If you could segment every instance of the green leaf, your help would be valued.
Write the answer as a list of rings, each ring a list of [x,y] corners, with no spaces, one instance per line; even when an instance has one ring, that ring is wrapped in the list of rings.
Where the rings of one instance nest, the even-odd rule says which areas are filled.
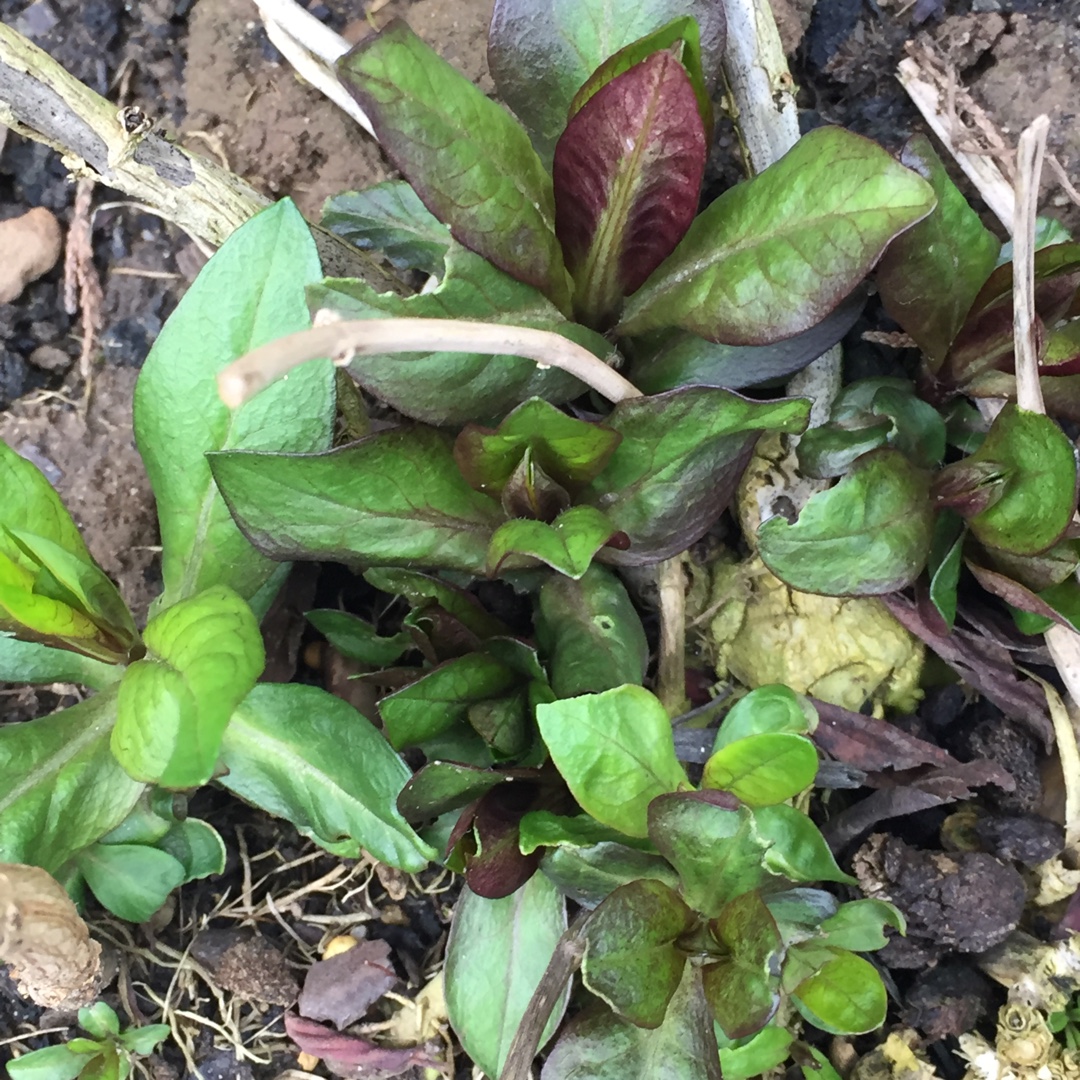
[[[595,906],[619,886],[641,879],[659,880],[673,888],[678,888],[678,878],[664,859],[630,847],[623,843],[605,841],[589,847],[577,848],[567,844],[546,849],[541,860],[541,871],[553,882],[560,892],[579,903]]]
[[[549,576],[540,589],[535,627],[537,639],[546,654],[551,687],[558,698],[569,698],[588,693],[599,693],[625,684],[640,685],[644,680],[648,656],[648,645],[640,617],[621,581],[609,570],[595,563],[577,581],[564,576]]]
[[[80,1075],[84,1067],[95,1055],[90,1053],[77,1054],[68,1049],[67,1045],[58,1045],[30,1052],[8,1062],[6,1067],[8,1075],[12,1080],[73,1080]]]
[[[404,688],[381,699],[379,709],[391,744],[398,750],[421,744],[450,729],[467,718],[468,707],[472,704],[505,694],[519,682],[518,674],[496,659],[483,653],[471,653],[441,665]]]
[[[675,944],[695,923],[694,914],[677,894],[664,884],[653,880],[640,880],[622,886],[610,894],[590,917],[586,929],[586,949],[582,971],[585,986],[610,1005],[619,1016],[641,1027],[658,1028],[664,1021],[668,1006],[682,979],[688,955]]]
[[[703,787],[729,791],[748,806],[764,806],[779,803],[800,793],[813,783],[818,768],[818,755],[814,744],[803,735],[780,732],[770,732],[746,737],[729,744],[713,754],[705,764],[702,782]]]
[[[655,1029],[641,1028],[619,1018],[605,1007],[584,1010],[572,1020],[549,1055],[543,1069],[543,1080],[709,1080],[716,1075],[716,1065],[709,1066],[709,1055],[716,1055],[716,1044],[710,1030],[711,1022],[702,992],[700,975],[694,965],[687,964],[679,987],[671,1001],[662,1025]]]
[[[857,459],[863,455],[888,444],[889,433],[893,426],[889,419],[884,417],[874,421],[853,426],[830,423],[811,429],[800,439],[797,450],[800,471],[806,476],[823,479],[843,476]]]
[[[21,724],[0,725],[0,862],[33,864],[55,874],[73,856],[119,825],[136,804],[145,786],[131,779],[112,755],[108,742],[116,717],[116,691],[107,691],[71,708]]]
[[[876,144],[837,127],[824,127],[808,133],[786,155],[755,178],[728,189],[695,219],[682,242],[628,301],[617,331],[630,336],[665,326],[678,326],[706,338],[731,344],[761,344],[791,336],[821,321],[864,277],[893,237],[928,214],[936,203],[932,188],[920,177],[900,165]]]
[[[241,597],[227,586],[217,585],[171,607],[150,621],[143,636],[151,657],[129,666],[120,685],[117,722],[112,735],[112,749],[121,763],[133,777],[177,789],[199,786],[208,781],[214,772],[223,733],[233,710],[254,685],[266,662],[261,634],[251,609]]]
[[[7,529],[16,529],[50,540],[88,566],[93,564],[93,560],[73,520],[50,483],[37,467],[0,440],[0,490],[5,494],[0,510],[0,552],[28,570],[36,569],[34,562],[7,535]]]
[[[410,822],[421,822],[466,806],[506,779],[503,773],[456,762],[432,760],[428,762],[408,780],[398,797],[396,805],[400,813]]]
[[[707,0],[655,0],[645,6],[632,0],[556,0],[551,4],[537,5],[530,0],[497,0],[491,20],[488,54],[490,68],[500,97],[525,125],[545,160],[549,160],[556,140],[563,130],[576,95],[586,93],[590,78],[610,56],[681,17],[692,17],[700,30],[701,66],[705,90],[711,97],[716,89],[725,38],[724,6]]]
[[[933,520],[927,475],[913,467],[898,451],[883,449],[861,457],[836,487],[812,497],[793,526],[780,516],[764,522],[758,533],[759,554],[771,571],[793,589],[827,595],[876,595],[896,591],[912,583],[924,567],[930,544]]]
[[[703,989],[711,1012],[728,1039],[744,1038],[762,1029],[776,1013],[780,1003],[779,968],[783,944],[777,925],[759,893],[753,891],[733,899],[710,924],[710,930],[726,955],[702,968]]]
[[[114,1010],[105,1002],[99,1001],[90,1006],[78,1009],[78,1016],[79,1026],[97,1039],[105,1040],[114,1035],[118,1035],[120,1030],[119,1020]]]
[[[66,604],[86,616],[117,642],[117,647],[126,652],[140,639],[131,614],[116,587],[95,562],[82,559],[54,541],[22,529],[8,527],[6,532],[38,570],[34,591]]]
[[[862,899],[842,904],[835,914],[820,924],[820,929],[825,935],[825,941],[828,945],[857,952],[873,951],[884,947],[888,941],[883,929],[889,925],[904,934],[906,922],[901,912],[893,904],[874,899]]]
[[[839,1073],[823,1052],[815,1047],[807,1047],[814,1062],[800,1065],[801,1070],[804,1080],[842,1080]]]
[[[330,446],[334,416],[334,372],[328,361],[315,361],[291,373],[232,413],[220,400],[215,377],[224,366],[252,348],[310,326],[303,286],[320,278],[319,261],[308,226],[290,200],[282,200],[239,227],[202,270],[159,335],[140,374],[134,401],[135,437],[154,489],[161,528],[164,590],[158,609],[166,608],[215,584],[228,585],[249,601],[277,569],[274,563],[254,552],[238,530],[216,490],[205,455],[212,450],[316,451]]]
[[[659,797],[649,808],[649,837],[679,874],[685,899],[691,908],[710,918],[716,918],[731,899],[756,889],[771,878],[762,860],[770,841],[758,831],[753,814],[730,796],[717,792],[693,792]]]
[[[964,467],[966,463],[991,466],[1004,480],[1000,497],[992,506],[970,518],[968,524],[973,535],[982,543],[1018,554],[1035,554],[1051,547],[1064,533],[1076,508],[1076,464],[1074,447],[1055,422],[1042,415],[1028,412],[1008,403],[996,418],[986,438],[974,455],[951,468]]]
[[[639,686],[626,685],[598,694],[591,694],[537,706],[536,715],[540,731],[554,763],[582,808],[598,820],[632,837],[648,836],[648,805],[656,796],[688,787],[690,783],[676,757],[669,716],[656,697]]]
[[[603,424],[585,422],[570,416],[541,398],[531,398],[516,408],[493,430],[474,424],[467,424],[454,443],[454,456],[466,480],[478,490],[497,495],[501,493],[527,451],[531,449],[534,461],[560,484],[572,489],[586,485],[602,471],[621,440],[621,436]]]
[[[168,1024],[152,1024],[141,1027],[128,1029],[120,1036],[119,1041],[124,1047],[133,1053],[143,1055],[151,1054],[157,1046],[172,1033]]]
[[[145,844],[153,845],[166,834],[175,822],[172,806],[167,809],[160,805],[160,793],[148,787],[140,796],[135,806],[120,824],[100,838],[100,842],[107,844],[118,843]],[[164,793],[171,800],[175,797],[170,793]]]
[[[1000,245],[950,178],[927,136],[918,133],[906,142],[899,161],[929,181],[938,201],[931,214],[892,241],[879,263],[875,277],[885,310],[915,341],[935,366],[941,363],[983,284],[994,268]]]
[[[102,905],[121,919],[136,923],[145,922],[164,904],[170,893],[184,881],[185,871],[180,861],[164,851],[143,845],[121,844],[103,845],[98,843],[78,856],[77,864],[88,885]]]
[[[352,565],[388,564],[482,572],[489,538],[504,518],[497,503],[467,486],[454,462],[449,438],[432,428],[388,429],[328,453],[307,455],[243,452],[227,452],[210,455],[214,477],[241,527],[261,551],[274,557],[337,561]]]
[[[553,813],[546,810],[531,810],[524,815],[519,824],[519,844],[522,854],[529,854],[541,847],[553,846],[590,847],[606,842],[625,843],[626,836],[610,827],[601,824],[587,814],[568,816]]]
[[[785,686],[774,684],[757,688],[739,700],[725,717],[717,732],[713,748],[714,753],[739,740],[750,736],[773,732],[785,732],[799,735],[812,734],[818,726],[818,715],[809,699]]]
[[[764,867],[773,873],[797,882],[829,881],[851,885],[855,883],[855,879],[841,871],[820,831],[808,816],[793,807],[782,805],[759,807],[752,811],[757,833],[770,845],[764,856]]]
[[[885,988],[877,971],[868,961],[845,950],[829,949],[834,955],[812,975],[799,984],[791,994],[793,1002],[806,1020],[821,1030],[835,1034],[860,1034],[875,1030],[884,1022],[888,1004]]]
[[[0,630],[0,682],[41,683],[68,682],[103,690],[118,682],[123,674],[123,667],[112,663],[108,663],[65,649],[53,648],[37,642],[22,641]]]
[[[631,546],[625,551],[605,551],[605,561],[634,565],[655,562],[683,551],[709,529],[730,502],[755,439],[764,431],[801,432],[809,417],[809,403],[802,398],[759,403],[718,388],[687,387],[676,391],[624,401],[616,406],[605,423],[624,437],[604,470],[581,497],[604,511],[618,530],[627,533]]]
[[[356,616],[345,612],[329,609],[320,609],[306,612],[304,617],[320,632],[325,635],[332,646],[345,657],[379,668],[387,667],[395,662],[405,653],[415,647],[412,636],[404,631],[391,636],[380,636],[375,627]]]
[[[526,519],[515,519],[500,526],[492,537],[487,554],[487,570],[491,577],[508,570],[532,568],[540,562],[571,578],[580,579],[590,566],[594,555],[614,537],[617,531],[604,513],[592,506],[574,506],[562,513],[551,523]]]
[[[360,386],[406,415],[424,422],[457,426],[481,419],[497,420],[515,406],[534,396],[558,403],[577,397],[586,390],[582,383],[557,367],[541,370],[534,361],[507,354],[492,356],[474,353],[436,352],[382,354],[355,359],[348,368]],[[570,321],[537,289],[518,281],[455,242],[448,251],[445,276],[436,290],[404,298],[391,293],[379,293],[359,279],[330,279],[307,289],[311,308],[327,308],[349,319],[400,317],[447,318],[530,327],[561,333],[608,362],[614,350],[603,337]]]
[[[721,1072],[724,1080],[748,1080],[769,1073],[788,1059],[794,1038],[793,1033],[785,1029],[770,1025],[736,1046],[720,1046],[720,1056]]]
[[[952,510],[944,510],[936,516],[927,567],[930,577],[930,599],[950,630],[954,624],[957,611],[957,591],[963,558],[962,551],[966,533],[962,519]]]
[[[515,1033],[566,926],[565,902],[542,874],[536,874],[511,896],[496,900],[484,899],[465,887],[457,903],[447,947],[445,978],[447,1006],[450,1022],[466,1053],[489,1077],[499,1076]],[[567,1002],[565,992],[553,1009],[541,1039],[542,1046],[557,1029]]]
[[[377,34],[358,45],[338,62],[338,76],[370,117],[381,146],[433,214],[450,226],[457,239],[498,267],[543,292],[564,311],[569,303],[569,284],[555,232],[551,182],[524,131],[512,117],[416,36],[402,20],[396,18]]]
[[[228,770],[218,783],[248,802],[291,822],[301,833],[342,858],[357,858],[364,849],[380,862],[411,872],[420,872],[436,852],[423,843],[397,810],[397,798],[412,773],[368,720],[342,700],[313,687],[296,684],[263,684],[256,686],[236,710],[222,743],[222,763]]]
[[[184,868],[185,875],[183,883],[224,872],[227,854],[224,842],[218,832],[208,823],[198,819],[188,818],[174,824],[167,834],[157,842],[156,846],[174,857]]]
[[[404,180],[393,180],[374,185],[361,191],[349,191],[327,198],[323,208],[320,225],[365,251],[381,251],[395,268],[401,270],[419,269],[429,274],[442,276],[445,256],[451,242],[450,230],[429,212],[411,186]]]

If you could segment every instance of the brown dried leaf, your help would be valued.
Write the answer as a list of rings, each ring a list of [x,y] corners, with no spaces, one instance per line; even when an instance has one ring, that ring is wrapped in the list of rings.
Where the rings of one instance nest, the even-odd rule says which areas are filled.
[[[303,1052],[322,1059],[329,1071],[350,1080],[382,1080],[399,1075],[415,1065],[438,1069],[445,1073],[444,1063],[426,1053],[424,1047],[402,1048],[382,1047],[356,1036],[335,1032],[320,1023],[289,1013],[285,1017],[286,1032]]]
[[[298,1009],[302,1017],[314,1020],[328,1020],[341,1030],[364,1016],[374,1003],[390,990],[398,980],[391,961],[389,944],[380,940],[362,940],[354,947],[329,958],[315,962],[308,971],[298,1003]]]
[[[20,993],[43,1007],[70,1010],[88,1005],[97,997],[101,987],[101,946],[90,938],[88,929],[63,887],[49,874],[40,868],[19,864],[0,864],[0,961],[9,963]]]

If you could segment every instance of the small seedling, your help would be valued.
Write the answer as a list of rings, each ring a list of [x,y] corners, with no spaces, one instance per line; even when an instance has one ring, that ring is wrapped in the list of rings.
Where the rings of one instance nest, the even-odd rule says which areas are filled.
[[[78,1077],[88,1080],[125,1080],[130,1074],[136,1057],[150,1054],[171,1033],[167,1024],[153,1024],[121,1031],[119,1020],[114,1010],[104,1002],[99,1001],[91,1007],[79,1009],[78,1024],[90,1036],[72,1038],[67,1043],[30,1052],[8,1063],[7,1070],[10,1080],[74,1080]]]

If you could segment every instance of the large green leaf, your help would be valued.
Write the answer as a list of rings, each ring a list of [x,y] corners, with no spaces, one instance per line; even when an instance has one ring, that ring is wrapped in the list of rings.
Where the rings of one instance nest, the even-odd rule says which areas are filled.
[[[887,312],[917,343],[934,365],[941,364],[979,291],[994,268],[1001,244],[985,226],[951,179],[927,136],[918,134],[909,139],[901,154],[901,163],[916,171],[930,183],[939,202],[930,215],[891,242],[877,269],[876,280],[883,304]]]
[[[331,442],[334,413],[334,373],[328,361],[312,361],[232,412],[220,401],[215,376],[224,366],[252,348],[310,325],[303,286],[320,278],[319,262],[309,228],[290,200],[283,200],[236,229],[198,276],[162,330],[143,367],[134,396],[135,435],[156,495],[162,540],[163,608],[221,582],[250,601],[278,567],[254,551],[238,530],[216,490],[205,455],[209,451],[240,448],[298,452],[325,449]]]
[[[566,926],[565,901],[542,874],[536,874],[511,896],[496,900],[484,899],[465,887],[457,903],[447,947],[445,979],[448,1016],[466,1054],[490,1077],[499,1076],[515,1033]],[[541,1040],[541,1046],[557,1029],[567,999],[564,993],[552,1011]]]
[[[497,503],[467,486],[456,466],[449,438],[432,428],[388,429],[331,452],[307,455],[231,451],[210,455],[214,477],[240,526],[259,550],[279,559],[297,558],[336,561],[355,566],[388,565],[483,572],[489,538],[505,518]]]
[[[445,254],[451,242],[450,230],[429,212],[409,183],[393,179],[359,191],[344,192],[328,199],[323,207],[321,225],[364,250],[379,250],[397,269],[420,269],[427,273],[442,276]]]
[[[149,656],[129,666],[119,687],[117,722],[112,734],[112,748],[118,760],[133,777],[172,788],[196,787],[207,782],[215,770],[223,732],[233,711],[254,685],[264,666],[265,656],[260,629],[248,604],[229,587],[220,584],[179,603],[152,619],[144,633]]]
[[[569,283],[555,232],[551,182],[521,126],[502,108],[444,60],[399,20],[393,20],[379,33],[360,44],[338,62],[339,77],[369,115],[383,149],[416,190],[432,214],[449,225],[458,240],[513,276],[540,289],[564,311],[569,303]]]
[[[862,280],[892,238],[928,214],[936,203],[932,188],[920,176],[898,164],[877,144],[839,128],[825,127],[808,133],[781,159],[752,180],[731,187],[696,218],[682,242],[628,301],[618,331],[629,336],[666,326],[677,326],[710,339],[731,344],[761,344],[789,337],[821,321]]]
[[[36,864],[54,874],[73,856],[120,824],[136,804],[145,786],[131,779],[112,755],[108,742],[116,717],[116,691],[109,691],[71,708],[25,723],[0,726],[0,862]]]
[[[555,366],[542,371],[532,360],[508,355],[491,356],[471,353],[435,352],[383,354],[356,358],[350,364],[350,373],[364,388],[404,414],[427,423],[458,425],[480,420],[498,420],[511,408],[533,396],[559,403],[584,393],[584,384]],[[460,319],[530,327],[562,333],[604,359],[612,354],[607,340],[577,324],[567,322],[561,312],[537,289],[518,281],[459,244],[451,243],[441,284],[434,291],[404,298],[391,293],[379,293],[360,279],[329,279],[307,290],[312,309],[327,308],[349,319],[404,317]]]
[[[559,698],[571,698],[583,694],[603,692],[625,684],[640,685],[644,680],[648,656],[648,645],[640,618],[623,584],[612,572],[599,565],[592,565],[578,581],[561,575],[550,576],[540,588],[536,620],[537,640],[546,654],[551,688]]]
[[[412,773],[370,722],[345,702],[317,688],[293,684],[259,684],[236,709],[222,744],[222,762],[228,771],[218,781],[235,794],[271,814],[286,819],[302,833],[341,858],[358,858],[365,850],[381,862],[415,873],[425,868],[436,852],[421,840],[397,810],[396,799]]]
[[[770,684],[755,689],[737,702],[724,718],[717,732],[713,747],[714,753],[741,739],[769,732],[785,732],[799,735],[812,734],[818,726],[818,716],[809,699],[781,684]]]
[[[626,685],[598,694],[590,694],[538,706],[536,712],[538,725],[552,759],[580,805],[597,820],[633,837],[648,836],[648,805],[656,796],[689,787],[689,782],[676,757],[669,716],[657,698],[639,686]]]
[[[603,999],[622,1017],[642,1027],[657,1028],[663,1023],[669,1003],[680,984],[688,955],[675,944],[695,923],[694,915],[677,893],[661,882],[647,879],[630,883],[615,890],[595,911],[587,924],[583,979],[589,990]]]
[[[806,425],[810,403],[803,399],[758,402],[713,387],[687,387],[658,395],[627,400],[617,405],[604,423],[624,437],[605,468],[582,497],[605,512],[615,527],[629,536],[630,546],[626,551],[604,550],[604,561],[631,565],[658,561],[685,550],[708,530],[730,502],[756,439],[764,431],[800,432]]]
[[[49,647],[40,643],[23,641],[11,636],[8,632],[0,631],[0,682],[45,683],[63,682],[74,683],[101,690],[118,682],[123,674],[124,668],[115,664],[103,662],[69,650]]]
[[[500,97],[527,127],[544,159],[549,161],[556,139],[565,127],[573,98],[604,61],[620,50],[681,16],[692,16],[700,28],[701,66],[705,88],[711,94],[716,88],[724,45],[725,6],[712,0],[655,0],[647,5],[633,0],[554,0],[540,5],[528,0],[496,0],[489,37],[488,60]]]
[[[762,559],[774,574],[794,589],[827,595],[873,595],[893,592],[914,582],[925,565],[932,535],[933,517],[928,474],[913,467],[900,452],[884,448],[861,457],[836,487],[811,497],[795,524],[776,516],[763,523],[758,532],[758,547]]]
[[[541,860],[541,870],[563,894],[579,903],[594,907],[619,886],[643,879],[662,881],[673,888],[678,888],[678,877],[663,858],[619,843],[603,841],[590,847],[578,848],[567,843],[546,850]]]
[[[687,963],[680,985],[669,1005],[663,1024],[657,1029],[641,1028],[619,1018],[605,1007],[587,1009],[575,1017],[549,1055],[541,1074],[541,1080],[719,1080],[716,1040],[712,1037],[711,1021],[702,991],[699,969]]]

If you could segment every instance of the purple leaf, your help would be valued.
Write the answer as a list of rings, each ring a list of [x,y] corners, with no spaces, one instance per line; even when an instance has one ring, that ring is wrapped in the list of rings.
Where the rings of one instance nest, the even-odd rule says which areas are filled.
[[[323,1059],[330,1070],[341,1076],[365,1080],[396,1076],[413,1066],[443,1069],[443,1063],[424,1052],[423,1048],[394,1048],[382,1047],[353,1035],[335,1032],[321,1024],[290,1013],[285,1016],[286,1032],[302,1052]]]
[[[691,81],[682,65],[667,50],[657,53],[607,83],[573,117],[556,146],[553,165],[557,235],[577,287],[575,305],[583,321],[600,326],[616,314],[621,298],[636,290],[677,245],[695,216],[706,157],[704,130]]]
[[[466,859],[466,882],[475,894],[490,899],[500,899],[511,895],[529,880],[536,871],[542,853],[538,850],[527,856],[521,853],[519,845],[519,827],[522,816],[532,807],[535,797],[535,787],[531,784],[501,784],[480,798],[473,820],[477,841],[477,852]]]
[[[372,1005],[394,986],[398,979],[390,959],[390,947],[384,940],[363,940],[345,952],[314,963],[308,971],[298,1003],[298,1011],[306,1019],[331,1021],[339,1029],[345,1028],[365,1015]]]

